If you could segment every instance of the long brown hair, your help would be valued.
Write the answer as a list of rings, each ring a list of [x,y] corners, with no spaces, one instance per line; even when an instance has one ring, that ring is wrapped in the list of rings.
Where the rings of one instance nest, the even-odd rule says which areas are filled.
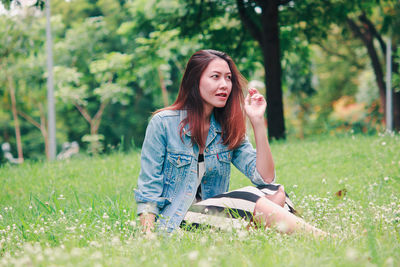
[[[181,123],[180,133],[182,138],[184,126],[189,125],[192,143],[197,143],[199,147],[205,147],[205,142],[202,137],[204,125],[204,108],[202,99],[199,89],[200,78],[204,71],[212,60],[219,58],[226,61],[231,71],[232,90],[225,106],[221,108],[214,108],[214,115],[216,120],[220,123],[222,130],[222,134],[223,144],[234,150],[243,140],[246,131],[245,116],[243,107],[244,101],[244,97],[242,89],[245,88],[247,82],[238,70],[232,59],[225,53],[214,50],[200,50],[192,55],[187,64],[181,83],[178,95],[176,101],[170,106],[159,111],[167,109],[170,110],[187,110],[187,117]]]

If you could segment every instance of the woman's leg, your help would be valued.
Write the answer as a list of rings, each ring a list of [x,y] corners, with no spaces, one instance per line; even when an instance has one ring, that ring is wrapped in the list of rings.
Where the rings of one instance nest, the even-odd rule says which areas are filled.
[[[284,207],[284,206],[286,199],[286,195],[284,189],[284,188],[281,184],[275,194],[269,195],[264,196],[276,204],[282,207]]]
[[[327,233],[309,224],[302,219],[294,215],[265,197],[261,197],[256,203],[254,221],[257,223],[263,223],[267,227],[276,227],[280,231],[286,233],[291,233],[297,231],[301,231],[311,233],[315,236],[321,237],[327,236]]]

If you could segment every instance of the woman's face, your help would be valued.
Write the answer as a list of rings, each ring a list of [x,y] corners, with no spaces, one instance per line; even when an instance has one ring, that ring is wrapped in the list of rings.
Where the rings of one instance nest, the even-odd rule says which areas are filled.
[[[224,107],[227,101],[232,89],[231,72],[228,64],[224,59],[217,58],[212,60],[203,72],[200,78],[199,87],[201,97],[203,101],[206,114],[210,115],[214,107]]]

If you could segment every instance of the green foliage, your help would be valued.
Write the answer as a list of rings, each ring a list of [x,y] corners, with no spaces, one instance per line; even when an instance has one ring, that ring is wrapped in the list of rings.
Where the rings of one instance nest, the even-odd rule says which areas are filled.
[[[129,1],[51,0],[55,83],[57,100],[57,143],[76,140],[85,148],[91,143],[82,141],[84,135],[102,135],[104,139],[101,144],[105,151],[110,151],[124,140],[124,149],[128,149],[131,144],[141,145],[148,119],[152,112],[174,101],[187,60],[192,53],[203,48],[212,48],[228,52],[248,80],[264,80],[263,57],[259,45],[244,25],[238,12],[237,0],[219,1],[141,0]],[[353,36],[347,25],[346,18],[357,19],[364,12],[384,37],[391,33],[394,48],[398,48],[399,34],[395,30],[399,24],[399,2],[394,0],[376,1],[330,1],[309,0],[298,2],[291,1],[279,6],[280,28],[279,34],[282,58],[282,80],[285,103],[286,128],[289,134],[298,137],[333,131],[352,130],[370,133],[382,127],[375,78],[365,49],[362,43]],[[12,118],[8,77],[12,77],[12,82],[15,86],[18,110],[38,123],[46,116],[46,85],[45,22],[43,8],[44,1],[37,1],[33,7],[23,7],[12,16],[8,14],[0,14],[0,142],[9,141],[15,151],[14,123]],[[42,158],[44,142],[38,127],[20,116],[24,152],[28,158]],[[351,99],[350,104],[364,105],[364,109],[358,112],[358,119],[338,116],[337,104],[340,99]],[[255,1],[246,1],[247,13],[259,28],[260,5]],[[395,90],[400,90],[398,69],[394,68],[393,83]],[[10,1],[2,1],[6,7],[10,7]],[[100,116],[95,124],[96,113]]]
[[[85,135],[82,137],[82,141],[88,143],[88,150],[87,148],[88,153],[92,155],[96,155],[102,152],[103,152],[104,148],[102,141],[104,140],[104,136],[102,135],[97,134],[94,134],[90,135]]]

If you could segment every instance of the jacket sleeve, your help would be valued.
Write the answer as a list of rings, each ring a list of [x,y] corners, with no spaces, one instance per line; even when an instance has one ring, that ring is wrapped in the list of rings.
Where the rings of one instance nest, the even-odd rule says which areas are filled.
[[[269,183],[264,182],[264,180],[257,170],[256,165],[256,151],[251,144],[246,136],[241,145],[233,151],[232,162],[234,166],[250,179],[253,184],[257,186],[260,185],[266,185]],[[276,174],[275,172],[271,184],[275,183]]]
[[[146,213],[152,213],[158,215],[161,208],[163,208],[166,200],[161,197],[163,189],[163,177],[162,172],[166,151],[166,131],[160,116],[156,115],[151,120],[146,130],[145,138],[143,144],[141,154],[141,168],[138,180],[138,187],[135,191],[135,199],[137,203],[137,214]]]

